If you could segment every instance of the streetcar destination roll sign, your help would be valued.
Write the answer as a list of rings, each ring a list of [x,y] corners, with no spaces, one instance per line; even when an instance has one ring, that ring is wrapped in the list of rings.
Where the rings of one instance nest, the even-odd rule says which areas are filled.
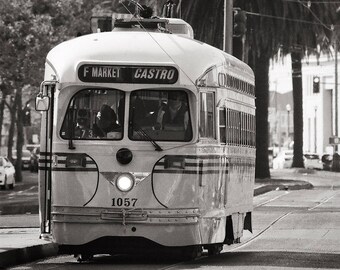
[[[81,81],[86,82],[118,83],[128,83],[151,84],[173,84],[177,82],[178,78],[178,71],[175,67],[167,66],[133,66],[111,65],[98,65],[84,64],[79,67],[78,72],[78,76]]]

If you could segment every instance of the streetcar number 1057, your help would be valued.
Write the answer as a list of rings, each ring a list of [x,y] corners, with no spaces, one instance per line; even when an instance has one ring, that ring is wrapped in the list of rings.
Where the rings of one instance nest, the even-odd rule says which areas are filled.
[[[136,205],[137,199],[138,198],[113,198],[112,201],[112,206],[116,206],[121,207],[121,206],[128,207],[134,207]]]

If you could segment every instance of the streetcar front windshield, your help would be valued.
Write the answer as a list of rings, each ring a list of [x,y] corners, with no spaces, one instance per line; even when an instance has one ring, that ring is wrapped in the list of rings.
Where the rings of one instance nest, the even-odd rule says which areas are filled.
[[[189,110],[188,94],[182,90],[137,90],[132,92],[130,96],[129,113],[129,137],[131,140],[144,141],[148,140],[161,141],[190,141],[192,138],[192,129]]]
[[[113,89],[86,89],[80,91],[73,96],[68,107],[62,126],[60,135],[63,139],[88,140],[119,140],[123,138],[124,109],[125,99],[125,92]]]

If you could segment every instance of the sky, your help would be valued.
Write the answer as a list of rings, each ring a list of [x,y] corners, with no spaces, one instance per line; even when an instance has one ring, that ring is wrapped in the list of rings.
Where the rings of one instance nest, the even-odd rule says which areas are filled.
[[[290,56],[286,56],[288,57],[281,58],[277,60],[272,60],[269,69],[269,87],[270,91],[276,91],[279,93],[285,93],[291,91],[292,91],[292,83],[291,64],[291,60]]]

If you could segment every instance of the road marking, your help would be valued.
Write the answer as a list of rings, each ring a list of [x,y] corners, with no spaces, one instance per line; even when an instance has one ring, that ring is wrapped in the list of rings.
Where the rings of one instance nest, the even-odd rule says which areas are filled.
[[[289,193],[291,192],[287,191],[285,193],[277,196],[269,200],[264,202],[257,205],[255,205],[255,208],[262,206],[275,200],[279,198],[288,194]]]
[[[36,186],[33,186],[29,188],[24,190],[18,191],[14,191],[6,195],[9,196],[15,196],[23,194],[21,193],[25,193],[29,194],[29,191],[30,191],[37,188]],[[37,189],[34,193],[30,193],[31,194],[35,194],[39,191]]]
[[[308,212],[309,211],[313,210],[322,205],[326,203],[337,195],[339,192],[337,192],[334,194],[328,198],[327,198],[320,202],[316,205],[314,207],[308,208]]]
[[[290,215],[293,213],[298,212],[296,211],[292,211],[287,213],[286,213],[282,215],[270,223],[267,227],[263,229],[256,235],[245,242],[240,244],[240,245],[225,252],[232,252],[245,246],[253,242],[257,238],[269,229],[276,223],[281,220]]]
[[[301,211],[303,210],[296,210],[284,214],[279,217],[272,222],[265,228],[263,229],[257,234],[253,237],[247,240],[246,242],[242,243],[236,247],[231,249],[225,252],[232,252],[251,243],[257,238],[273,226],[274,224],[288,216],[294,213],[296,213]],[[336,193],[320,202],[315,206],[307,209],[309,211],[310,211],[324,204],[336,196],[340,192],[336,192]],[[268,203],[277,199],[285,195],[290,192],[287,191],[285,194],[282,194],[274,198],[260,204],[254,207],[258,207]]]

